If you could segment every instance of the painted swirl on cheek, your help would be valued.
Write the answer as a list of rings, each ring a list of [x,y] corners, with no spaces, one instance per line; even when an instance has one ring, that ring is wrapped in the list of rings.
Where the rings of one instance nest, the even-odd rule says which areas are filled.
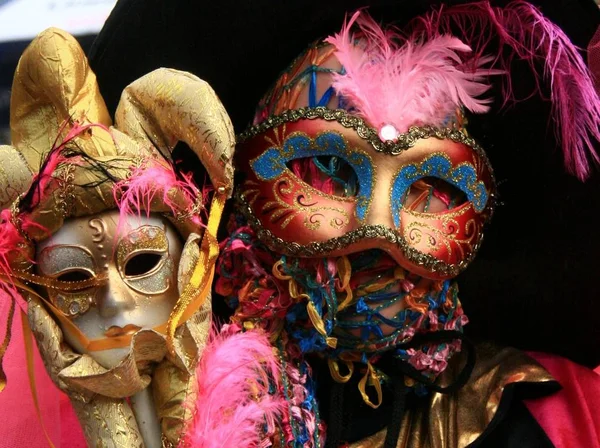
[[[329,200],[325,205],[322,197],[315,191],[291,175],[283,174],[274,184],[271,190],[272,194],[269,200],[265,201],[260,209],[262,218],[274,224],[278,224],[281,229],[285,229],[295,218],[300,218],[306,229],[315,230],[320,229],[324,219],[328,219],[328,224],[337,229],[349,223],[350,219],[349,212],[342,207],[332,206]],[[253,195],[252,189],[246,189],[245,194]]]

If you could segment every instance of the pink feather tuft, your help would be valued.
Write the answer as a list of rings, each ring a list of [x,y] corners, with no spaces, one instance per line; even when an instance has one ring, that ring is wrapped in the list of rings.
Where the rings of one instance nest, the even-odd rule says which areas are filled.
[[[26,302],[22,297],[12,279],[12,268],[11,263],[16,259],[28,259],[29,255],[26,250],[26,240],[20,231],[16,228],[11,219],[12,215],[11,210],[5,209],[0,212],[0,276],[0,301],[4,304],[14,301],[25,311],[27,310]],[[39,225],[30,223],[23,217],[22,227],[29,228],[32,224],[39,228]]]
[[[183,439],[182,446],[198,448],[245,447],[258,447],[266,436],[265,432],[274,432],[275,424],[280,418],[286,403],[284,397],[274,396],[269,393],[269,384],[274,385],[277,391],[280,387],[279,380],[281,376],[280,365],[266,336],[259,331],[237,332],[239,327],[225,326],[219,335],[214,336],[205,349],[197,369],[198,397],[194,407],[194,418]]]
[[[151,212],[153,203],[158,202],[168,207],[174,215],[188,213],[196,204],[197,198],[201,196],[204,205],[208,194],[208,190],[200,192],[194,183],[191,175],[182,174],[182,179],[177,178],[175,171],[171,168],[149,160],[139,166],[134,167],[129,178],[115,184],[114,191],[115,201],[118,205],[120,210],[120,219],[119,228],[125,222],[124,217],[128,215],[141,215],[144,210],[148,217]],[[203,224],[198,214],[190,218],[198,227]],[[182,202],[175,202],[172,197],[175,191],[181,193],[177,198]]]
[[[19,254],[20,249],[25,241],[23,236],[14,225],[11,219],[12,213],[10,209],[5,209],[0,212],[0,274],[8,276],[12,273],[11,262],[14,257]]]
[[[334,74],[334,88],[349,101],[359,115],[379,130],[385,125],[392,125],[400,132],[406,132],[411,125],[425,125],[441,126],[463,106],[475,113],[485,113],[491,100],[479,98],[491,87],[483,81],[487,76],[499,72],[481,68],[484,64],[491,62],[491,58],[479,58],[477,62],[463,59],[471,53],[471,48],[454,36],[440,35],[426,42],[410,41],[389,30],[384,31],[369,16],[361,15],[360,10],[343,27],[340,33],[325,40],[337,48],[336,55],[345,70],[345,74]],[[349,32],[355,22],[360,32],[355,36]]]
[[[497,49],[496,63],[507,72],[514,57],[527,61],[536,77],[537,85],[536,94],[543,95],[539,80],[545,80],[550,88],[550,99],[552,103],[552,116],[555,123],[556,135],[563,148],[564,160],[568,171],[583,180],[590,175],[590,161],[600,163],[600,156],[594,149],[594,144],[600,141],[600,98],[595,89],[593,77],[578,50],[560,28],[544,17],[538,9],[529,3],[518,0],[510,3],[504,8],[492,7],[487,1],[440,9],[415,20],[412,25],[411,39],[427,37],[429,40],[458,29],[460,37],[474,49],[477,58],[492,41]],[[504,102],[515,100],[509,77],[504,87]],[[537,67],[543,67],[543,73],[539,75]]]
[[[93,128],[99,128],[109,133],[109,129],[105,125],[99,124],[91,124],[81,125],[77,122],[70,123],[66,119],[61,126],[52,147],[47,154],[37,174],[33,176],[32,182],[28,194],[29,198],[29,202],[28,206],[29,210],[34,209],[49,195],[54,193],[53,189],[46,191],[54,178],[54,175],[59,166],[64,164],[79,165],[83,163],[81,156],[66,156],[66,150],[71,142],[87,133],[91,134]],[[60,138],[67,128],[70,128],[62,140]]]

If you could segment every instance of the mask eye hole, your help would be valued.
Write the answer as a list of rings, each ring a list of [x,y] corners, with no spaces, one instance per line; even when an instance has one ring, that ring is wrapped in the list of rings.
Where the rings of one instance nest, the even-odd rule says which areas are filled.
[[[89,272],[80,269],[76,269],[62,273],[55,278],[58,280],[64,282],[73,282],[91,280],[92,276]]]
[[[429,213],[436,213],[446,211],[457,207],[467,202],[467,197],[462,191],[445,181],[434,177],[424,177],[413,183],[406,192],[402,199],[402,205],[405,209],[418,212]]]
[[[288,162],[287,167],[299,178],[312,187],[327,194],[346,198],[357,197],[359,190],[359,185],[356,173],[350,164],[340,157],[334,156],[316,156],[311,157],[295,159]]]
[[[124,269],[124,273],[126,277],[135,277],[147,274],[151,272],[158,267],[162,259],[162,254],[147,252],[135,255],[128,260]]]

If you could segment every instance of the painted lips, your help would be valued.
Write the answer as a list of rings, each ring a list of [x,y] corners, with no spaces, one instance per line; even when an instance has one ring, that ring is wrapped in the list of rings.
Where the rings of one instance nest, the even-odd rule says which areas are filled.
[[[105,333],[105,337],[117,337],[121,336],[132,335],[143,328],[133,324],[129,324],[124,327],[116,326],[111,326]]]

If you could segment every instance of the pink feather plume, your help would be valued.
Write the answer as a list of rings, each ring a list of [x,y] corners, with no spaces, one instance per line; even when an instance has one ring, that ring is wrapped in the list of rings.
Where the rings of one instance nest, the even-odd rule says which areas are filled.
[[[16,259],[22,259],[29,260],[29,254],[26,249],[26,240],[22,234],[12,221],[12,214],[10,209],[5,209],[0,212],[0,275],[4,276],[0,280],[0,307],[4,306],[12,301],[16,302],[22,310],[26,311],[27,307],[26,302],[19,292],[11,276],[13,272],[11,264]],[[21,226],[26,230],[32,227],[41,228],[38,224],[30,222],[27,217],[21,217]]]
[[[465,59],[471,52],[471,48],[456,37],[441,35],[424,42],[408,40],[390,30],[384,31],[369,17],[358,11],[343,27],[340,33],[328,38],[327,42],[337,47],[336,55],[345,69],[345,74],[334,74],[334,88],[356,109],[356,113],[378,129],[385,125],[392,125],[400,132],[406,132],[411,125],[426,125],[441,126],[462,106],[476,113],[485,113],[489,108],[490,99],[480,98],[491,86],[483,81],[487,76],[499,72],[482,68],[484,64],[491,62],[491,58],[479,58],[477,62]],[[355,36],[350,29],[357,24],[358,32]]]
[[[193,404],[194,418],[183,439],[182,446],[191,448],[258,447],[261,443],[266,431],[274,431],[275,422],[279,420],[286,405],[285,399],[281,396],[269,394],[269,383],[279,390],[281,374],[279,363],[267,338],[263,333],[258,331],[238,332],[238,326],[225,326],[219,335],[214,335],[204,350],[197,370],[198,392],[197,402]]]
[[[590,174],[590,162],[600,163],[600,156],[593,148],[600,140],[600,98],[595,88],[593,77],[579,52],[562,29],[543,16],[539,9],[527,2],[518,0],[510,3],[505,8],[493,7],[485,1],[448,8],[443,7],[415,20],[412,24],[411,39],[434,39],[442,34],[458,31],[460,38],[473,48],[477,58],[492,43],[497,52],[494,65],[509,72],[511,63],[515,57],[529,63],[532,73],[536,76],[537,88],[534,94],[543,95],[542,80],[549,87],[552,106],[552,116],[558,141],[562,144],[565,165],[568,171],[584,181]],[[504,103],[515,100],[509,76],[504,86]]]
[[[19,248],[24,242],[24,238],[11,221],[12,214],[10,209],[5,209],[0,212],[0,274],[10,276],[12,271],[10,263],[12,259],[19,250]]]
[[[174,215],[187,212],[194,207],[198,196],[202,196],[202,202],[205,203],[209,191],[200,191],[193,182],[191,175],[183,175],[181,179],[177,178],[175,171],[171,168],[149,160],[137,167],[133,168],[130,177],[116,184],[114,188],[114,196],[120,210],[120,224],[125,222],[124,217],[128,215],[140,215],[143,211],[148,217],[151,212],[153,203],[158,202],[167,206]],[[197,215],[190,218],[196,225],[202,225],[201,217]],[[175,203],[172,195],[175,190],[182,194],[177,196],[183,202]]]

